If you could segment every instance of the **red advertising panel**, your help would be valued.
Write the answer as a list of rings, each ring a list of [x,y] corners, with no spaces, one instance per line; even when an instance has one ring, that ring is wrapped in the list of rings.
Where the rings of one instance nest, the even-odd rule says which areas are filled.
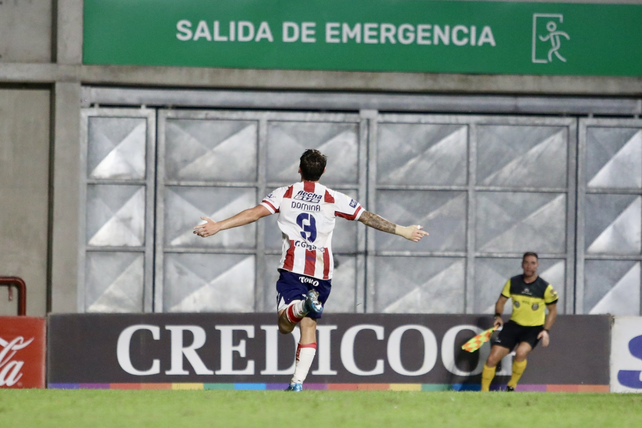
[[[13,317],[0,317],[0,388],[45,388],[45,361],[46,323],[44,318],[20,316]]]

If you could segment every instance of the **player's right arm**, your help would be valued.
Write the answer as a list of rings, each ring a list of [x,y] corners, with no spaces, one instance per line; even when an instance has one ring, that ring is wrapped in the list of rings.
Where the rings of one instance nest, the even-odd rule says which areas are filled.
[[[249,224],[256,221],[261,218],[273,214],[264,206],[259,204],[255,207],[243,211],[227,219],[217,222],[207,217],[201,217],[202,220],[205,220],[205,223],[194,227],[194,234],[202,237],[206,237],[214,235],[222,230],[224,230]]]
[[[418,225],[406,226],[399,226],[387,220],[376,214],[366,211],[360,216],[359,221],[368,226],[384,232],[398,235],[414,242],[420,241],[423,237],[428,235],[428,233],[422,230],[422,227]]]
[[[497,329],[503,326],[503,321],[502,316],[504,309],[506,303],[510,297],[511,280],[509,279],[506,283],[496,303],[495,307],[494,324]]]

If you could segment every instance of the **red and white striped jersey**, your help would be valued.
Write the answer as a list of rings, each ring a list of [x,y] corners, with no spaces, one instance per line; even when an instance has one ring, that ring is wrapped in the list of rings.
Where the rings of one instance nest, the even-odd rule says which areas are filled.
[[[331,250],[331,242],[337,216],[352,220],[358,220],[363,212],[363,208],[359,203],[343,193],[332,190],[317,182],[311,182],[303,181],[289,186],[278,188],[263,199],[261,205],[265,206],[271,213],[279,213],[278,225],[283,235],[283,250],[279,268],[296,273],[320,279],[332,279],[334,263]]]

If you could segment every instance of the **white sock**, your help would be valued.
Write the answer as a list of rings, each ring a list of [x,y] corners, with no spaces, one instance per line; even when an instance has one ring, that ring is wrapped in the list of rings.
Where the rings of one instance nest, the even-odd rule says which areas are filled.
[[[287,318],[288,316],[289,321],[293,323],[297,323],[301,321],[301,319],[307,315],[307,311],[304,310],[305,304],[305,300],[298,300],[291,303],[286,310]]]
[[[303,345],[299,343],[297,350],[296,358],[296,362],[294,374],[292,378],[291,383],[303,383],[307,375],[313,361],[314,357],[316,353],[316,348],[317,344],[315,343]]]

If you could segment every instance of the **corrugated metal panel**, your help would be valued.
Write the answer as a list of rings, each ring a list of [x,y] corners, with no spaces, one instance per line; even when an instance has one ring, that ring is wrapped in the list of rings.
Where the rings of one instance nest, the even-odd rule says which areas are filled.
[[[642,121],[619,119],[581,119],[580,124],[580,150],[578,204],[578,251],[577,312],[596,314],[609,313],[615,315],[641,315],[641,288],[640,265],[642,261]]]

